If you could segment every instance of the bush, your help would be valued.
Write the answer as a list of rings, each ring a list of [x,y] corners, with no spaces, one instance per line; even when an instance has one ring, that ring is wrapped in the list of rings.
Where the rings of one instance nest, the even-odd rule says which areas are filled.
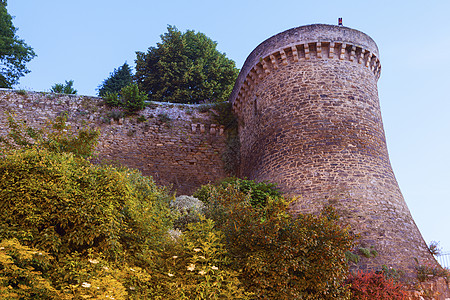
[[[198,222],[201,214],[203,213],[204,207],[203,202],[196,198],[191,196],[181,195],[183,196],[176,197],[174,201],[172,201],[170,205],[172,210],[177,217],[177,218],[174,222],[174,226],[176,229],[185,230],[187,225],[194,222]]]
[[[327,208],[319,216],[309,215],[299,215],[295,218],[287,212],[289,203],[281,197],[268,198],[265,206],[255,206],[251,204],[251,195],[240,192],[238,185],[231,185],[215,187],[210,186],[207,208],[207,216],[215,220],[217,229],[225,233],[227,244],[227,248],[235,270],[241,270],[240,279],[247,291],[254,293],[257,298],[266,299],[350,299],[347,287],[343,284],[348,272],[348,268],[344,253],[353,247],[353,239],[347,228],[340,225],[333,209]]]
[[[277,188],[275,184],[266,182],[256,182],[252,180],[240,179],[235,177],[231,177],[222,181],[220,184],[223,188],[230,186],[234,186],[241,192],[245,194],[249,194],[250,198],[250,203],[254,206],[265,206],[269,198],[281,198],[281,192]],[[209,197],[212,197],[211,190],[214,187],[211,185],[204,185],[195,192],[193,196],[197,198],[206,203],[209,202]]]
[[[143,177],[135,171],[117,169],[107,166],[95,166],[86,161],[71,154],[54,153],[43,150],[32,149],[24,151],[18,151],[5,157],[0,163],[0,239],[16,238],[25,245],[47,250],[50,254],[55,255],[77,252],[83,252],[91,248],[104,253],[110,260],[125,259],[125,255],[141,250],[150,245],[154,246],[160,243],[170,224],[169,197],[149,179]]]
[[[107,92],[102,96],[108,106],[113,107],[121,107],[125,109],[128,113],[132,114],[138,111],[143,109],[145,106],[145,102],[147,99],[147,95],[143,92],[139,91],[137,84],[132,83],[120,89],[120,93],[114,92]]]
[[[192,299],[249,299],[250,293],[244,292],[243,286],[238,277],[238,272],[229,269],[227,253],[225,246],[223,233],[215,229],[213,220],[202,218],[199,222],[188,224],[186,230],[179,241],[175,243],[171,251],[161,252],[164,262],[160,270],[161,274],[158,278],[158,282],[152,285],[161,285],[164,289],[163,295],[165,295],[164,299]]]
[[[53,152],[63,153],[64,152],[71,153],[77,156],[85,158],[91,157],[97,144],[100,131],[95,129],[87,128],[83,128],[74,133],[71,128],[67,123],[67,114],[63,114],[55,118],[55,120],[49,121],[46,128],[38,130],[26,125],[24,121],[14,119],[12,115],[7,114],[7,118],[9,130],[8,134],[4,137],[0,137],[0,155],[9,151],[13,151],[19,149],[43,148]]]
[[[351,274],[346,282],[350,285],[350,289],[353,295],[351,299],[360,300],[370,300],[374,299],[385,300],[400,300],[407,299],[406,292],[400,284],[397,284],[391,279],[386,278],[383,273],[367,272],[368,273],[361,272],[356,273],[358,274]]]
[[[119,94],[116,92],[107,92],[102,96],[105,101],[106,105],[110,107],[119,107],[120,105]]]
[[[64,84],[60,83],[58,83],[52,86],[50,91],[54,93],[73,94],[77,94],[77,89],[76,91],[73,87],[74,81],[72,80],[68,80],[70,81],[65,81],[65,83]]]
[[[147,101],[147,96],[145,92],[140,92],[137,84],[130,84],[122,89],[120,93],[121,95],[121,99],[123,106],[128,112],[132,113],[143,109],[145,104],[146,99]]]

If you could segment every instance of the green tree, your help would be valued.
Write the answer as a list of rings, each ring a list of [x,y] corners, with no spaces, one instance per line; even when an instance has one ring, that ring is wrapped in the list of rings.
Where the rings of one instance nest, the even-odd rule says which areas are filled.
[[[56,84],[51,87],[51,92],[55,93],[72,94],[77,94],[77,89],[76,91],[73,87],[74,81],[72,80],[68,80],[70,81],[65,81],[65,84],[59,83]]]
[[[32,48],[28,45],[16,35],[17,28],[12,24],[12,17],[8,12],[6,6],[7,5],[6,1],[0,1],[0,65],[1,63],[0,72],[0,87],[5,88],[10,88],[18,82],[19,78],[30,72],[24,65],[36,56]]]
[[[108,93],[120,93],[121,89],[132,83],[133,79],[132,80],[133,75],[129,66],[126,62],[122,66],[112,72],[108,78],[104,80],[102,84],[99,87],[99,91],[98,95],[101,97],[105,96]]]
[[[227,249],[235,269],[240,271],[240,281],[244,284],[246,291],[254,293],[258,299],[350,299],[349,288],[343,284],[348,274],[348,265],[345,258],[345,252],[353,248],[353,237],[349,232],[348,228],[339,223],[338,217],[332,208],[326,207],[319,215],[305,214],[299,214],[294,217],[288,213],[289,202],[282,197],[269,197],[264,206],[251,204],[253,195],[249,192],[244,193],[240,190],[245,186],[229,184],[225,186],[210,186],[209,196],[207,200],[207,216],[215,221],[217,229],[225,234]]]
[[[193,103],[226,101],[232,89],[238,74],[234,61],[228,59],[224,53],[219,52],[216,48],[217,44],[204,34],[189,30],[183,33],[173,26],[168,26],[168,32],[161,36],[161,42],[155,47],[150,47],[147,52],[137,52],[135,77],[140,89],[147,92],[151,101],[163,101],[179,103]]]
[[[121,101],[123,106],[128,112],[132,113],[143,109],[145,104],[146,99],[147,101],[147,96],[144,92],[140,91],[138,85],[134,83],[131,84],[123,88],[122,89],[120,93],[121,95]]]

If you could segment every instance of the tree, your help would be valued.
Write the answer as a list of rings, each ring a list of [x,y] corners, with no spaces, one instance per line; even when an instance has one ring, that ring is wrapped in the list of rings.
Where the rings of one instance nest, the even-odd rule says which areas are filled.
[[[150,47],[146,53],[137,52],[135,77],[140,89],[148,93],[150,100],[155,101],[163,101],[181,103],[219,102],[226,101],[234,85],[238,72],[234,62],[226,57],[225,53],[220,53],[216,48],[217,44],[204,34],[189,30],[184,33],[180,32],[176,27],[168,26],[168,32],[161,36],[161,42],[155,47]]]
[[[55,93],[72,94],[77,94],[77,90],[74,89],[73,86],[74,81],[72,80],[68,81],[65,81],[65,84],[59,83],[56,84],[51,87],[51,92]]]
[[[12,16],[7,11],[6,5],[7,5],[6,1],[1,1],[0,4],[0,80],[0,87],[5,88],[10,88],[18,82],[19,78],[30,72],[24,65],[36,56],[32,48],[28,45],[16,35],[17,28],[12,24]]]
[[[97,94],[101,97],[105,96],[108,93],[120,93],[121,89],[132,83],[132,73],[130,68],[128,64],[124,63],[122,66],[114,70],[107,79],[105,79],[99,88],[99,93]]]

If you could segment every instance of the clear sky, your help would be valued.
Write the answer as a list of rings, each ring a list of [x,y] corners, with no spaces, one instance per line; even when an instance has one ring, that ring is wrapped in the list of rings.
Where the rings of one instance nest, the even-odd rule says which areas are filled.
[[[173,0],[169,1],[141,0],[118,1],[114,0],[8,0],[8,11],[16,18],[12,21],[19,29],[17,33],[29,45],[33,47],[38,56],[28,64],[31,73],[22,78],[17,88],[38,91],[48,91],[53,84],[72,79],[79,94],[97,95],[96,89],[113,70],[126,62],[134,67],[135,53],[156,45],[168,24],[177,26],[182,31],[190,29],[202,32],[217,42],[219,50],[235,61],[239,69],[253,49],[261,42],[273,35],[291,28],[314,23],[337,24],[337,17],[343,17],[344,25],[364,32],[374,39],[379,48],[382,71],[378,86],[384,124],[391,162],[401,189],[413,216],[426,241],[439,241],[443,249],[450,252],[450,119],[449,115],[450,107],[450,1],[415,1],[344,1],[301,1],[231,0],[227,1],[201,0]]]

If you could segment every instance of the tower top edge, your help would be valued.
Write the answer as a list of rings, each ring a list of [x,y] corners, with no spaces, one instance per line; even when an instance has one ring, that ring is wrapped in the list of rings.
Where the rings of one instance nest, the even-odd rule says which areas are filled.
[[[374,40],[368,35],[358,30],[340,25],[318,24],[310,24],[289,29],[274,35],[260,43],[252,52],[248,57],[244,65],[246,64],[248,60],[255,56],[259,57],[264,56],[264,50],[269,52],[273,49],[279,48],[285,45],[294,44],[301,44],[302,42],[315,41],[333,41],[346,42],[350,44],[357,44],[367,49],[379,57],[379,53],[378,48]]]
[[[245,78],[252,67],[259,62],[261,58],[266,57],[271,54],[274,50],[281,49],[286,46],[291,45],[297,45],[314,41],[320,42],[321,41],[345,43],[353,45],[357,45],[369,51],[379,58],[379,53],[378,48],[374,40],[368,35],[358,30],[340,25],[318,24],[311,24],[292,28],[276,34],[260,43],[250,54],[245,61],[243,65],[229,100],[233,103],[240,85],[244,82]]]

